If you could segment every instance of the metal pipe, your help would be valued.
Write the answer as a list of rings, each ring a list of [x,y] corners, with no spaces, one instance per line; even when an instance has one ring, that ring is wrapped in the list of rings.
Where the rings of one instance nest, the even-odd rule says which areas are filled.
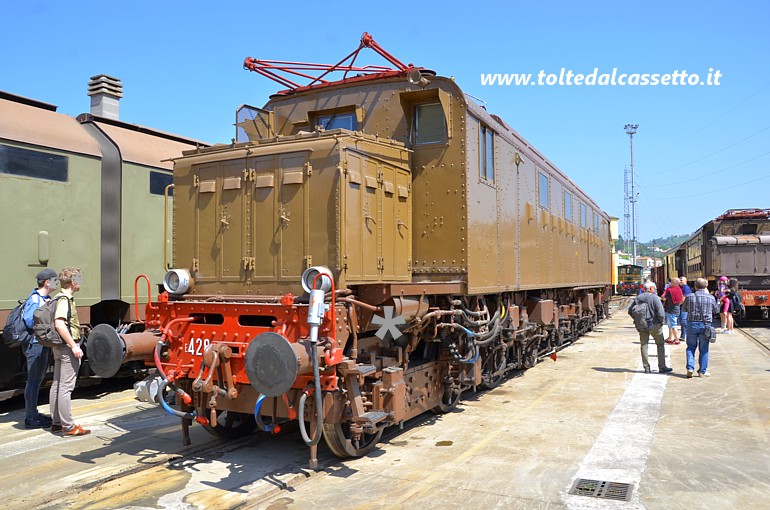
[[[381,307],[369,304],[358,300],[351,297],[341,297],[336,300],[356,305],[374,312],[378,312],[383,311]]]

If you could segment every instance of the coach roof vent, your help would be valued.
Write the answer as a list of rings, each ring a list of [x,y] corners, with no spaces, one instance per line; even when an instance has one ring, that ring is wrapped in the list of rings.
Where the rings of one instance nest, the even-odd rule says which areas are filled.
[[[116,120],[119,120],[119,101],[122,96],[123,87],[120,79],[103,74],[95,76],[92,76],[88,84],[88,95],[91,96],[91,106],[90,113],[95,116]]]

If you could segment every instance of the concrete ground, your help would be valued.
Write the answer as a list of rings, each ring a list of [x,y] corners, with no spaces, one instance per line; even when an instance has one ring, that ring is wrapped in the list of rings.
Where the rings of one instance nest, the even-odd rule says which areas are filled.
[[[391,439],[370,457],[332,465],[322,474],[253,507],[272,510],[326,508],[376,509],[387,508],[527,508],[770,509],[770,407],[766,396],[770,385],[770,355],[742,334],[719,336],[710,353],[712,378],[685,378],[685,345],[666,346],[668,362],[675,370],[671,376],[642,373],[638,337],[629,317],[621,311],[591,334],[558,355],[556,363],[549,359],[498,388],[467,399],[458,411],[439,418],[435,424],[410,429]],[[577,478],[634,484],[629,503],[567,494]]]
[[[236,508],[284,509],[341,508],[527,508],[765,509],[770,507],[770,411],[767,394],[770,384],[770,352],[742,334],[720,335],[711,352],[710,378],[685,379],[685,345],[666,347],[674,375],[642,373],[637,334],[625,312],[621,311],[579,342],[524,373],[510,378],[496,389],[467,396],[456,411],[439,417],[425,416],[420,425],[386,433],[385,440],[367,458],[339,461],[321,449],[323,470],[315,474],[306,469],[307,451],[295,432],[226,445],[213,440],[199,426],[192,427],[194,449],[181,447],[177,421],[156,408],[134,401],[129,391],[91,400],[75,400],[75,416],[95,433],[82,438],[62,439],[43,431],[25,431],[17,425],[23,410],[0,413],[0,460],[14,469],[0,470],[0,491],[10,508],[152,508],[185,509]],[[632,484],[628,503],[567,494],[577,478]]]

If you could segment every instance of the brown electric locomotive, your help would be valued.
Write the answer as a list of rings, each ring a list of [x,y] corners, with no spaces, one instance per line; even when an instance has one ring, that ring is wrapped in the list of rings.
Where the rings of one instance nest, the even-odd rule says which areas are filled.
[[[611,278],[609,218],[586,194],[503,120],[477,104],[450,79],[397,61],[365,34],[358,49],[335,66],[246,59],[245,68],[272,78],[288,88],[272,96],[262,109],[244,106],[238,111],[236,143],[190,151],[174,161],[173,262],[158,300],[146,306],[146,332],[120,335],[107,327],[93,329],[88,341],[89,351],[107,375],[127,359],[153,359],[160,375],[141,384],[137,391],[181,418],[184,431],[195,420],[215,434],[229,438],[259,429],[276,432],[284,422],[297,419],[314,467],[317,443],[322,436],[333,453],[342,457],[364,455],[375,446],[384,429],[427,411],[446,412],[456,406],[464,390],[498,385],[509,370],[527,368],[579,337],[605,316]],[[362,48],[373,48],[393,66],[355,66]],[[175,391],[177,407],[170,407],[162,395]],[[344,73],[340,80],[328,81],[331,71]],[[298,76],[311,80],[303,86],[291,81]]]

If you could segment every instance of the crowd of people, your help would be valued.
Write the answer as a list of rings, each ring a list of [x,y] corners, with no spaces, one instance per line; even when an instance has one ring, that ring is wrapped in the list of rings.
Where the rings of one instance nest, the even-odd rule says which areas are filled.
[[[734,334],[735,318],[742,316],[745,312],[737,279],[721,276],[714,294],[708,292],[708,281],[704,278],[697,278],[694,283],[694,291],[689,286],[686,277],[672,278],[666,285],[660,297],[654,282],[648,280],[627,311],[634,319],[640,338],[642,364],[646,374],[651,372],[648,356],[648,344],[651,336],[657,345],[659,373],[667,373],[673,370],[665,365],[665,344],[678,345],[684,341],[686,345],[686,362],[687,378],[692,378],[695,373],[700,377],[709,377],[708,364],[709,345],[715,341],[717,333]],[[718,315],[722,321],[719,330],[713,326]],[[698,368],[695,368],[696,351]]]

